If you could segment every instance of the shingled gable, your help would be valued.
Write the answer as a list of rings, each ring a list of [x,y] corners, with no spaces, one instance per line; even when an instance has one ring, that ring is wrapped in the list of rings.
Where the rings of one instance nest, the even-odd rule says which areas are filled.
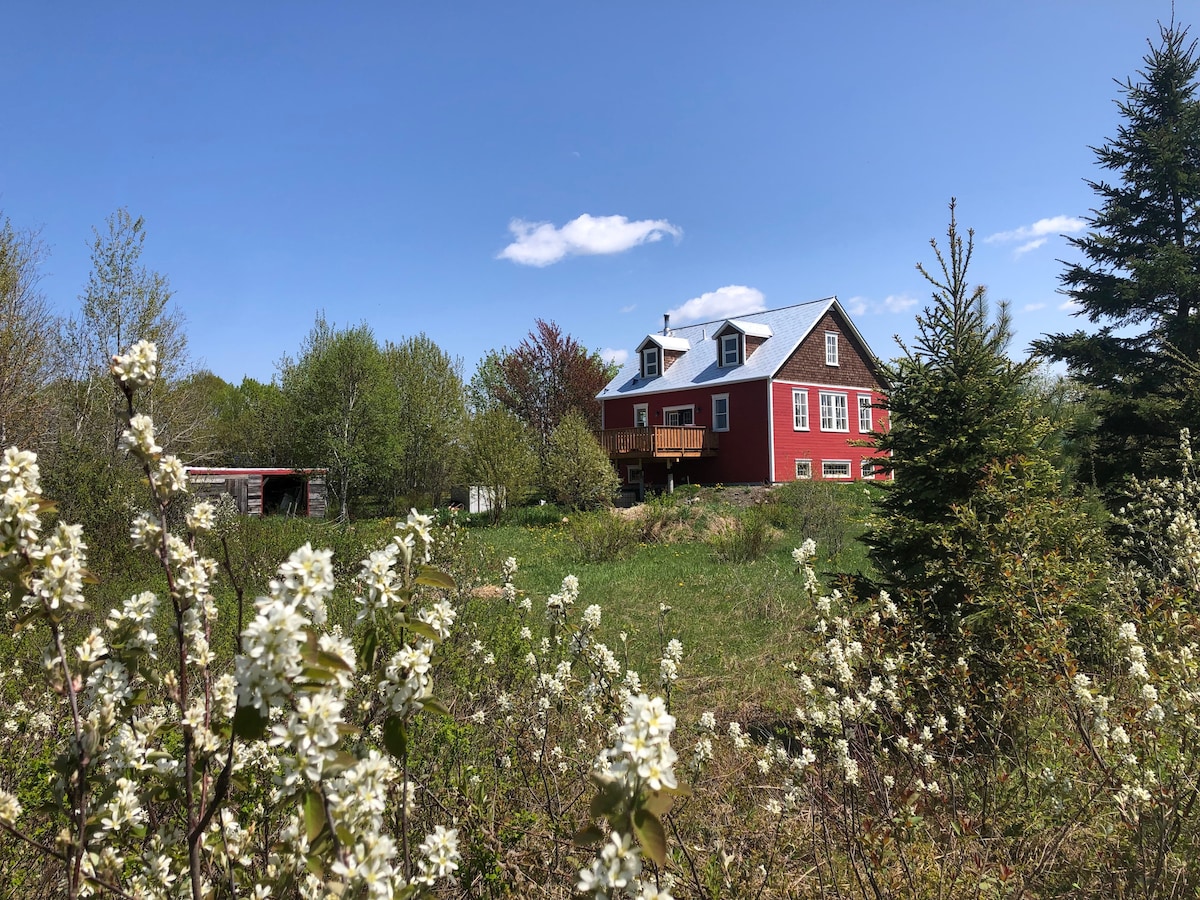
[[[657,334],[651,333],[638,346],[636,350],[640,374],[644,378],[656,377],[664,373],[684,354],[691,348],[688,341],[673,334]]]
[[[729,319],[714,332],[714,339],[717,346],[718,366],[725,367],[742,365],[764,341],[773,335],[771,328],[765,324],[733,319]]]

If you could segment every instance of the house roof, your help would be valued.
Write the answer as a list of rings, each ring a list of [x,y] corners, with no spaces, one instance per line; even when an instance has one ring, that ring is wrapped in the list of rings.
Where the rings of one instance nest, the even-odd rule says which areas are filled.
[[[637,347],[638,352],[646,348],[648,344],[653,343],[665,350],[671,350],[687,352],[691,346],[688,339],[678,336],[673,329],[671,335],[649,334]]]
[[[826,313],[835,306],[857,339],[872,353],[834,296],[788,307],[680,327],[671,327],[671,338],[688,341],[690,348],[659,376],[642,379],[639,355],[631,355],[608,385],[598,395],[599,400],[657,393],[666,391],[772,378]],[[727,322],[747,334],[767,338],[741,366],[719,367],[715,342],[717,333]]]
[[[728,319],[718,330],[718,334],[725,332],[729,329],[736,329],[745,335],[766,338],[773,336],[773,332],[768,324],[756,322],[752,322],[741,319]]]

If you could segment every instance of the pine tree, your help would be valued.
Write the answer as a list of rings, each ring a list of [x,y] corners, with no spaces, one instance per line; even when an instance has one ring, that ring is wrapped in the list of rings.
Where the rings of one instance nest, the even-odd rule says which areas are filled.
[[[1151,46],[1137,79],[1120,82],[1119,110],[1124,120],[1114,138],[1095,150],[1098,165],[1116,179],[1087,181],[1101,201],[1089,219],[1089,233],[1070,242],[1086,259],[1069,265],[1061,277],[1064,292],[1079,305],[1079,313],[1101,328],[1097,331],[1052,334],[1034,345],[1046,358],[1067,362],[1072,376],[1092,388],[1097,419],[1094,472],[1099,486],[1118,490],[1128,474],[1159,475],[1174,457],[1180,426],[1198,424],[1193,381],[1186,377],[1200,359],[1200,100],[1196,98],[1197,45],[1174,23],[1160,27],[1160,43]]]
[[[1029,381],[1034,369],[1031,361],[1015,363],[1005,353],[1012,334],[1005,305],[991,318],[984,286],[969,286],[967,272],[973,248],[973,231],[964,240],[958,231],[952,200],[945,252],[930,240],[940,272],[932,273],[920,264],[917,268],[933,287],[932,302],[917,318],[917,338],[911,348],[900,341],[902,356],[883,367],[889,385],[886,402],[892,429],[874,436],[877,446],[891,455],[886,467],[896,478],[881,502],[879,523],[867,537],[873,560],[888,586],[914,597],[920,595],[932,601],[933,618],[945,617],[968,601],[969,586],[959,582],[938,561],[959,537],[954,526],[956,510],[972,501],[993,464],[1038,457],[1043,428],[1034,413]]]

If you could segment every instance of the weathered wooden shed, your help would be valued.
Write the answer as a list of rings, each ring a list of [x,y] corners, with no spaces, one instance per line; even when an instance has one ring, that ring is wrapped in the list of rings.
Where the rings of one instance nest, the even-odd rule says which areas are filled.
[[[223,494],[229,494],[235,501],[240,512],[249,515],[282,515],[306,517],[325,517],[327,509],[327,469],[275,468],[223,468],[187,467],[187,473],[192,492],[197,498],[215,501]]]

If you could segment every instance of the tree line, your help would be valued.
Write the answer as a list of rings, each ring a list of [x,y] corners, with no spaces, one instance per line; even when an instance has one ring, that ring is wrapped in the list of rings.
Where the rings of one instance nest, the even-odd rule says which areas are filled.
[[[491,351],[467,382],[461,360],[450,356],[425,334],[381,342],[368,324],[337,324],[321,312],[299,348],[281,358],[271,382],[246,377],[236,385],[192,364],[183,315],[173,303],[168,278],[141,263],[147,231],[144,220],[121,208],[92,236],[90,273],[73,316],[55,316],[39,286],[39,267],[48,255],[37,230],[19,227],[0,214],[0,443],[38,451],[45,483],[71,508],[64,510],[94,534],[117,528],[137,489],[136,478],[118,453],[122,400],[107,371],[112,356],[139,339],[153,340],[159,347],[160,378],[145,401],[164,447],[191,465],[328,468],[334,510],[340,515],[385,515],[447,502],[452,484],[479,484],[501,505],[522,502],[536,491],[572,502],[589,502],[563,476],[551,478],[566,443],[591,466],[589,476],[612,488],[588,439],[600,423],[596,395],[612,375],[608,366],[554,323],[540,320],[518,346]]]

